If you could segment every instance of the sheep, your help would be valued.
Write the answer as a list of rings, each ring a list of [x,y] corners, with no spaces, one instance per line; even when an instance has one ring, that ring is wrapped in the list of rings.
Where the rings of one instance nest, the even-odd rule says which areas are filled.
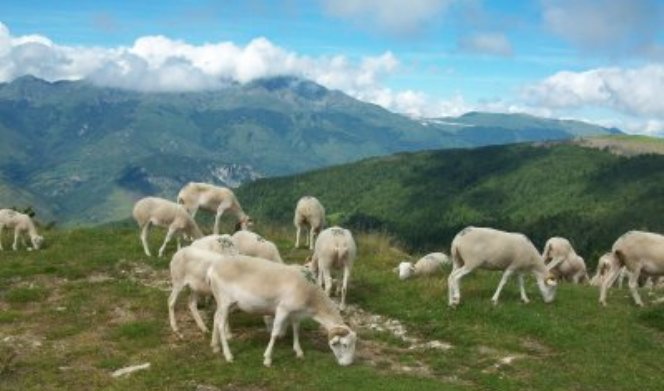
[[[459,304],[461,295],[459,284],[461,278],[477,268],[493,270],[504,270],[502,278],[495,293],[491,299],[493,304],[497,305],[501,290],[511,275],[516,272],[518,276],[521,296],[521,300],[525,303],[529,302],[524,286],[524,274],[530,271],[534,275],[543,298],[546,303],[554,301],[557,285],[556,280],[548,271],[539,253],[533,244],[525,235],[518,233],[505,232],[490,228],[474,227],[470,226],[459,232],[452,241],[451,250],[453,269],[448,278],[448,296],[449,306],[453,307]]]
[[[314,242],[315,236],[319,234],[326,224],[324,208],[317,198],[310,196],[303,196],[297,203],[294,218],[294,224],[296,228],[296,239],[295,248],[299,248],[301,232],[304,226],[309,226],[309,235],[306,237],[310,251],[314,248]]]
[[[589,281],[585,263],[582,257],[576,254],[571,244],[567,239],[560,237],[552,237],[546,243],[542,255],[544,262],[547,266],[548,270],[558,278],[568,280],[576,284]]]
[[[598,261],[595,274],[590,281],[590,285],[600,287],[608,274],[610,270],[612,257],[610,252],[607,252],[600,257]],[[629,278],[630,273],[624,266],[620,268],[619,275],[617,279],[619,289],[622,288],[624,280]],[[611,285],[615,285],[615,282]]]
[[[446,254],[439,252],[435,252],[426,255],[421,258],[414,264],[412,262],[402,261],[393,271],[398,274],[400,279],[403,280],[413,277],[432,275],[442,272],[442,267],[451,263],[450,259]]]
[[[133,211],[133,216],[137,223],[141,232],[140,237],[146,255],[151,256],[147,241],[150,225],[154,225],[169,228],[164,241],[158,252],[158,256],[162,257],[167,244],[172,239],[173,235],[177,235],[178,249],[180,248],[180,236],[197,239],[204,236],[193,219],[182,206],[165,199],[154,197],[146,197],[136,202]]]
[[[240,254],[257,257],[280,263],[284,263],[277,247],[274,243],[265,239],[256,233],[248,231],[240,230],[232,235],[232,239],[235,246],[238,250]]]
[[[606,307],[606,296],[608,288],[613,284],[620,273],[620,269],[624,266],[631,274],[629,275],[628,286],[634,301],[637,306],[644,306],[643,302],[637,290],[639,278],[642,275],[653,277],[664,275],[664,236],[659,234],[641,231],[629,231],[620,237],[614,242],[610,256],[610,269],[601,286],[599,300],[602,305]]]
[[[225,324],[227,322],[231,306],[236,306],[244,312],[275,315],[270,340],[265,352],[263,364],[268,367],[272,365],[272,350],[277,337],[284,334],[287,322],[291,322],[293,333],[293,349],[298,359],[304,356],[299,341],[299,325],[301,320],[310,317],[324,327],[328,334],[328,343],[340,365],[345,366],[353,362],[357,337],[355,332],[344,323],[339,311],[334,304],[316,284],[312,274],[305,268],[299,265],[285,265],[259,258],[240,256],[220,256],[221,259],[213,264],[208,271],[208,280],[217,304],[217,309],[215,313],[211,345],[216,354],[219,350],[219,338],[226,362],[233,362],[233,356],[228,346]]]
[[[204,183],[190,182],[179,191],[177,198],[177,202],[185,207],[185,208],[194,218],[199,208],[216,213],[213,229],[213,234],[219,234],[219,229],[220,219],[225,211],[229,211],[235,214],[238,220],[236,230],[242,229],[243,230],[250,228],[253,223],[252,219],[244,212],[235,194],[229,188],[216,186]]]
[[[25,247],[29,249],[26,243],[25,235],[29,236],[32,245],[35,250],[40,249],[44,241],[44,238],[38,234],[35,224],[28,215],[9,209],[0,209],[0,250],[3,250],[2,243],[2,233],[5,228],[14,228],[14,239],[12,247],[14,251],[18,250],[19,237]]]
[[[323,230],[318,237],[315,243],[314,252],[312,256],[313,268],[317,273],[317,280],[320,286],[325,289],[326,294],[329,296],[332,288],[332,280],[331,269],[343,269],[343,275],[341,293],[340,309],[344,310],[346,306],[346,297],[348,284],[353,264],[357,254],[356,245],[350,231],[336,226]]]

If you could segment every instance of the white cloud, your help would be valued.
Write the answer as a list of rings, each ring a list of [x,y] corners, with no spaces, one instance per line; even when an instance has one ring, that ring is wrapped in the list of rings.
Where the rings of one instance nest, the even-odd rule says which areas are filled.
[[[546,26],[554,33],[582,49],[617,54],[628,52],[640,52],[646,55],[652,55],[656,37],[660,30],[664,8],[659,0],[542,0],[543,19]]]
[[[376,27],[382,31],[396,35],[415,33],[428,23],[437,19],[455,0],[411,0],[407,2],[400,0],[322,0],[326,11],[333,16],[353,21],[365,27]]]
[[[557,109],[590,106],[612,109],[628,115],[664,119],[664,101],[661,97],[661,93],[664,89],[664,64],[652,64],[637,68],[600,68],[582,72],[559,72],[538,83],[527,87],[524,92],[526,100],[531,100],[542,106]]]
[[[465,36],[460,38],[458,44],[459,48],[463,51],[472,53],[505,56],[509,56],[513,54],[512,45],[504,33],[476,33],[471,35]]]

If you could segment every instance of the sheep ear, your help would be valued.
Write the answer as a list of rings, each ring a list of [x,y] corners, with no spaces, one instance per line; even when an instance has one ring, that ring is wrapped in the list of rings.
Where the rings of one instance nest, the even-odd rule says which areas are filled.
[[[347,327],[335,326],[328,333],[328,339],[331,340],[336,337],[344,337],[350,333],[350,331]]]

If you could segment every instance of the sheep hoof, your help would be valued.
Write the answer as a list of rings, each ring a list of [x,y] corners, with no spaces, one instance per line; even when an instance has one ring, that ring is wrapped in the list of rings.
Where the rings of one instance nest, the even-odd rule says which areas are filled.
[[[226,356],[225,357],[226,362],[231,363],[234,361],[234,357],[233,356],[229,354],[230,355]]]
[[[492,299],[491,301],[493,306],[498,306],[498,300],[494,300]]]
[[[211,346],[212,350],[212,351],[214,354],[218,354],[220,352],[220,348],[219,347],[215,345],[216,346]]]
[[[263,363],[265,367],[271,367],[272,361],[270,358],[265,358]]]
[[[296,358],[299,359],[303,359],[304,357],[304,355],[302,351],[298,352],[296,352]]]

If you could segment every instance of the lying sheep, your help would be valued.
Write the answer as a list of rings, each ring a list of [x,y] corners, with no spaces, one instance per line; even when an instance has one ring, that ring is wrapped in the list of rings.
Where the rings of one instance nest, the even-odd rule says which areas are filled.
[[[32,245],[34,249],[40,249],[43,243],[44,238],[38,234],[37,230],[34,223],[29,216],[10,209],[0,209],[0,250],[3,250],[2,241],[2,233],[5,228],[14,229],[14,239],[12,247],[13,250],[18,250],[19,237],[25,247],[28,247],[26,242],[25,235],[29,237]]]
[[[136,202],[133,211],[133,216],[137,223],[141,232],[140,236],[146,256],[151,256],[147,240],[150,226],[153,225],[169,228],[164,241],[158,252],[159,257],[162,256],[167,244],[175,234],[178,244],[178,250],[180,247],[180,237],[185,236],[196,239],[201,238],[203,235],[193,219],[182,206],[162,198],[152,197],[146,197]]]
[[[268,314],[275,315],[270,340],[264,355],[264,366],[271,366],[273,346],[277,337],[284,334],[288,322],[292,324],[293,336],[293,349],[299,359],[304,356],[299,341],[299,324],[302,319],[311,318],[323,326],[328,332],[328,343],[340,365],[348,365],[353,362],[357,337],[355,333],[345,324],[336,306],[313,281],[313,276],[304,268],[299,265],[286,265],[262,259],[239,255],[241,256],[219,256],[220,260],[214,263],[208,272],[208,281],[217,303],[217,310],[215,314],[212,345],[214,351],[218,352],[219,338],[226,362],[233,362],[233,357],[228,345],[225,325],[228,319],[231,307],[235,306],[248,313]]]
[[[643,302],[637,290],[639,277],[642,275],[653,277],[664,275],[664,236],[659,234],[640,231],[631,231],[618,238],[612,247],[610,263],[610,269],[601,286],[599,302],[606,307],[606,296],[608,288],[613,284],[620,273],[620,269],[624,266],[630,273],[628,285],[633,298],[636,305],[643,306]]]
[[[252,224],[252,220],[243,210],[238,200],[235,195],[230,189],[203,183],[190,182],[181,189],[177,197],[177,202],[185,207],[185,208],[194,218],[199,208],[216,213],[213,229],[213,234],[219,234],[219,229],[220,219],[225,212],[229,211],[235,214],[238,220],[237,229],[247,230]]]
[[[529,272],[534,275],[543,298],[546,303],[552,302],[555,296],[557,283],[555,279],[548,271],[538,251],[529,239],[524,234],[500,231],[491,228],[467,227],[456,235],[452,242],[451,251],[453,269],[448,279],[448,300],[451,307],[459,304],[461,295],[459,285],[461,278],[478,268],[493,270],[504,270],[502,278],[495,293],[491,299],[494,305],[498,303],[500,292],[511,275],[517,272],[522,302],[530,302],[525,292],[523,275]]]
[[[341,293],[340,309],[344,311],[346,304],[346,297],[348,284],[353,264],[356,257],[356,245],[350,231],[336,226],[323,230],[315,242],[314,252],[312,257],[313,269],[317,271],[317,279],[320,286],[324,288],[327,295],[330,295],[332,287],[332,269],[343,269],[343,275]]]
[[[439,252],[435,252],[426,255],[418,260],[415,264],[405,261],[400,263],[398,267],[394,268],[393,271],[398,274],[400,279],[403,280],[414,277],[433,275],[438,273],[442,273],[444,265],[449,265],[451,262],[449,258],[446,254]]]
[[[576,254],[571,244],[567,239],[560,237],[552,237],[546,242],[542,257],[549,271],[558,279],[563,279],[577,284],[589,281],[585,263],[582,257]]]
[[[314,245],[315,236],[318,235],[325,225],[325,210],[324,208],[317,198],[310,196],[303,196],[297,203],[294,218],[294,224],[296,228],[296,239],[295,248],[299,248],[301,232],[305,226],[309,227],[309,235],[305,237],[308,243],[309,249],[313,249]]]
[[[210,295],[211,293],[206,277],[208,269],[218,258],[214,254],[237,255],[238,253],[229,235],[212,235],[194,241],[191,246],[183,248],[175,253],[170,263],[170,269],[172,285],[172,290],[168,300],[168,307],[170,324],[173,332],[182,338],[177,326],[174,309],[178,296],[183,288],[188,286],[190,290],[189,305],[190,311],[197,325],[206,334],[208,330],[202,319],[197,307],[199,295]]]
[[[232,239],[235,246],[238,250],[240,254],[267,259],[275,262],[284,263],[277,247],[274,243],[265,239],[259,235],[253,232],[241,230],[236,232],[232,235]]]

